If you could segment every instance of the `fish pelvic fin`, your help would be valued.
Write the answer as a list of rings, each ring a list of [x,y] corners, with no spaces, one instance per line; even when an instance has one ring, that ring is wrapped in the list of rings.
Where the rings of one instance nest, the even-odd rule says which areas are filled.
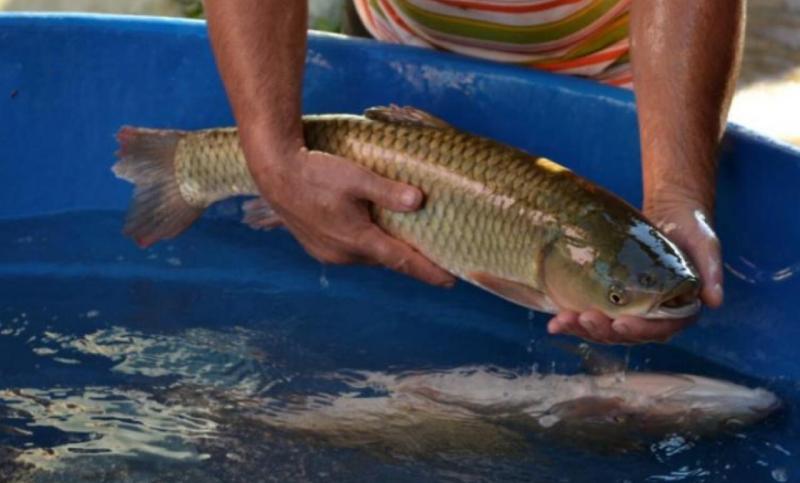
[[[242,222],[252,228],[258,230],[270,230],[283,224],[282,220],[265,199],[261,198],[256,198],[243,202],[242,207],[244,214]]]
[[[504,279],[488,273],[482,272],[474,272],[468,274],[468,279],[484,289],[505,299],[525,307],[538,311],[548,313],[555,313],[559,310],[546,294],[534,288],[515,281]]]
[[[426,112],[409,106],[399,106],[392,104],[389,106],[378,106],[366,109],[364,113],[365,117],[372,120],[397,124],[423,126],[440,129],[453,129],[453,126],[445,121]]]
[[[182,131],[145,129],[125,126],[117,134],[119,149],[116,154],[118,160],[111,169],[117,177],[131,182],[134,186],[133,198],[128,211],[123,231],[125,235],[131,237],[141,248],[148,247],[158,241],[175,237],[191,225],[203,213],[204,208],[190,205],[182,196],[175,171],[175,157],[178,143],[186,133]]]

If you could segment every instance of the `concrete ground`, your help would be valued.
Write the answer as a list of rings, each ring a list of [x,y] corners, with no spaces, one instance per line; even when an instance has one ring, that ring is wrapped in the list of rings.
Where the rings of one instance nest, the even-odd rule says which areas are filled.
[[[743,67],[730,117],[734,121],[774,137],[800,145],[800,0],[748,0],[748,24]],[[0,0],[0,10],[25,10],[92,11],[96,12],[177,16],[184,15],[195,0]],[[328,29],[340,22],[340,6],[344,0],[311,0],[311,25]]]

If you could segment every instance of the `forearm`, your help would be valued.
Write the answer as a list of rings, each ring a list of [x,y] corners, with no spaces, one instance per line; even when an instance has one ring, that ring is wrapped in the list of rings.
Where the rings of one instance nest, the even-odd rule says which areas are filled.
[[[717,147],[725,126],[740,61],[744,19],[744,0],[634,0],[631,15],[632,57],[642,150],[645,208],[655,203],[671,202],[676,197],[692,201],[709,211],[713,209]]]
[[[301,106],[302,79],[306,48],[307,2],[298,0],[206,0],[206,6],[210,36],[218,67],[227,91],[246,151],[257,151],[260,155],[247,157],[255,174],[262,166],[252,166],[253,161],[264,163],[284,152],[302,147]]]

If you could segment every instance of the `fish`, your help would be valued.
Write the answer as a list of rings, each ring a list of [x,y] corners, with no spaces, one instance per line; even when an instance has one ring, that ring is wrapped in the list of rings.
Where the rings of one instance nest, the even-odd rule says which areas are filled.
[[[270,405],[274,408],[255,417],[261,424],[326,442],[335,446],[388,449],[395,453],[433,453],[450,450],[467,450],[480,453],[505,454],[516,453],[527,448],[526,435],[535,435],[543,440],[591,450],[622,452],[641,450],[653,442],[676,436],[688,439],[708,438],[738,432],[771,416],[782,408],[782,400],[770,391],[698,375],[674,373],[618,372],[598,375],[523,373],[493,366],[474,365],[443,369],[399,372],[365,371],[344,371],[330,378],[345,383],[347,388],[336,394],[322,394]]]
[[[685,253],[628,202],[553,161],[491,139],[467,133],[426,112],[414,108],[393,106],[368,108],[362,115],[342,114],[307,115],[303,117],[304,138],[308,149],[343,156],[379,175],[418,187],[425,195],[424,208],[412,213],[397,213],[372,206],[373,219],[384,231],[402,240],[453,275],[516,304],[542,312],[597,310],[611,317],[627,315],[659,320],[690,317],[700,310],[698,273]],[[113,173],[136,185],[123,232],[144,247],[182,233],[214,202],[237,196],[256,197],[244,203],[245,222],[256,228],[272,228],[281,221],[260,195],[247,167],[236,127],[192,131],[158,130],[125,126],[118,133],[119,148]]]

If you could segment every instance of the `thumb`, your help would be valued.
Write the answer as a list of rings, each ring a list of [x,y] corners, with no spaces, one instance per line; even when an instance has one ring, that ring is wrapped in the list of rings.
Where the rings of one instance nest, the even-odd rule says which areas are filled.
[[[722,285],[723,275],[721,264],[721,250],[720,243],[705,214],[700,210],[695,210],[692,214],[692,220],[686,224],[687,230],[678,230],[674,234],[676,243],[685,249],[697,268],[701,279],[701,298],[706,305],[712,308],[716,308],[722,305],[724,297]]]
[[[724,295],[722,287],[721,252],[720,243],[707,217],[703,211],[695,209],[693,216],[696,223],[697,234],[694,239],[697,249],[693,252],[694,260],[700,272],[702,284],[701,297],[708,307],[716,308],[722,305]]]

